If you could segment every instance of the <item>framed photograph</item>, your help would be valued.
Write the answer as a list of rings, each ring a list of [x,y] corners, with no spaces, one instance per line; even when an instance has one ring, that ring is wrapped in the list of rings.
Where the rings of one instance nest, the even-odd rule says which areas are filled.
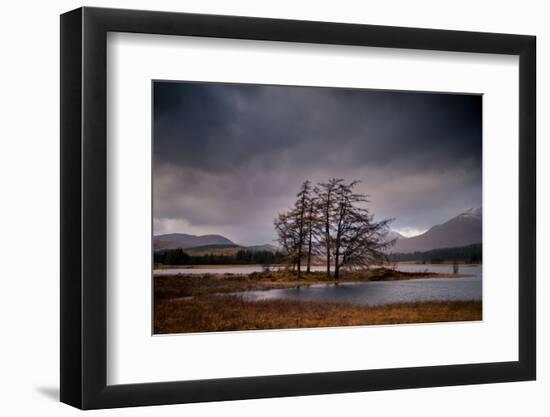
[[[165,404],[531,380],[536,378],[535,37],[531,36],[84,7],[61,15],[61,401],[83,409]]]

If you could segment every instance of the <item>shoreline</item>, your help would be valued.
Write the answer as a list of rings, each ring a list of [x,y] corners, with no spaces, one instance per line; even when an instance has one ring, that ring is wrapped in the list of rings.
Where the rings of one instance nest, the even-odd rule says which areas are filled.
[[[254,272],[249,274],[195,273],[171,275],[159,275],[153,280],[154,290],[154,334],[210,332],[223,331],[332,327],[384,324],[422,323],[481,320],[482,301],[435,301],[371,305],[352,304],[344,302],[292,300],[246,300],[243,295],[251,291],[341,284],[396,281],[403,280],[449,278],[464,278],[470,275],[421,272],[406,272],[384,268],[377,268],[366,271],[342,272],[342,277],[337,281],[322,272],[303,273],[301,280],[289,271]]]
[[[227,264],[205,265],[201,264],[183,265],[165,265],[164,264],[155,266],[153,270],[174,269],[180,269],[184,271],[190,269],[196,270],[199,269],[236,269],[250,267],[255,267],[262,268],[263,264]],[[454,264],[452,262],[430,263],[421,263],[413,261],[402,261],[400,262],[390,263],[379,265],[379,267],[388,268],[401,265],[408,266],[412,265],[417,266],[431,267],[438,266],[449,266]],[[482,263],[458,263],[459,267],[465,267],[482,266]],[[269,268],[284,268],[285,264],[272,264]],[[320,265],[311,265],[315,267],[322,267],[321,263]],[[322,271],[314,271],[317,272],[324,272]]]
[[[299,279],[290,272],[286,271],[254,272],[249,274],[217,274],[213,273],[197,274],[190,274],[158,275],[153,278],[155,302],[159,299],[171,299],[218,294],[236,293],[250,291],[290,288],[296,288],[314,285],[335,285],[349,283],[374,282],[383,282],[418,279],[447,279],[466,278],[472,276],[465,274],[440,273],[428,272],[406,272],[383,268],[378,268],[365,271],[344,272],[339,280],[335,280],[332,276],[328,277],[322,272],[314,272],[306,273]]]

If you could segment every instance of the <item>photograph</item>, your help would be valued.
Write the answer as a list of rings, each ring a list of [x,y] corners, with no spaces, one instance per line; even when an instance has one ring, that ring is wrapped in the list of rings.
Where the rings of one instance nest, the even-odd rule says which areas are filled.
[[[153,80],[153,152],[153,334],[166,334],[470,321],[482,321],[482,95],[339,88]]]

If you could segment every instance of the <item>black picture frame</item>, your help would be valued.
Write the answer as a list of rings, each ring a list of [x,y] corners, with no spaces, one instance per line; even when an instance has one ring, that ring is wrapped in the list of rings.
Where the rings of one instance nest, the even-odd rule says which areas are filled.
[[[61,331],[61,401],[82,409],[89,409],[337,393],[532,380],[536,378],[536,147],[535,141],[536,75],[536,38],[531,36],[394,27],[195,14],[95,8],[83,7],[61,15]],[[278,41],[515,55],[519,58],[519,361],[506,362],[281,375],[119,385],[107,386],[107,287],[106,283],[107,207],[107,180],[106,41],[108,32],[122,32]]]

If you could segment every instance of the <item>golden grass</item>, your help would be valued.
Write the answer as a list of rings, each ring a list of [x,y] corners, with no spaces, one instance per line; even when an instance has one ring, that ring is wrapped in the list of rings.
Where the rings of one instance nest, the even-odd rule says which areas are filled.
[[[155,299],[154,318],[154,334],[227,331],[302,328],[331,327],[412,323],[425,323],[482,320],[482,305],[480,301],[424,302],[378,306],[367,306],[339,303],[293,301],[289,300],[247,301],[237,296],[200,296],[187,299]]]
[[[247,291],[304,286],[321,283],[335,283],[334,279],[321,272],[304,273],[299,281],[292,272],[285,271],[251,273],[247,275],[219,274],[185,274],[166,276],[155,276],[154,281],[154,330],[156,334],[245,330],[332,327],[363,325],[481,320],[481,302],[427,302],[379,306],[375,307],[341,303],[298,301],[294,300],[246,301],[234,294]],[[385,268],[378,268],[366,271],[346,272],[338,282],[386,281],[422,278],[456,277],[460,275],[397,271]]]

